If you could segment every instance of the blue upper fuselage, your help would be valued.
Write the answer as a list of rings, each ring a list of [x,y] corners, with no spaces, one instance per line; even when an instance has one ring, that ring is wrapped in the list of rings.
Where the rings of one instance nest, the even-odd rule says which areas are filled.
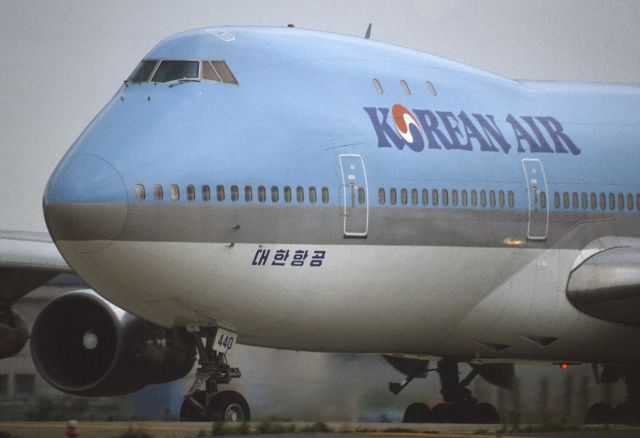
[[[640,192],[639,154],[640,122],[640,88],[620,85],[512,81],[463,65],[407,49],[351,37],[287,28],[224,27],[185,32],[163,40],[144,57],[149,60],[224,60],[237,80],[237,85],[205,80],[176,83],[126,83],[76,141],[51,178],[45,196],[45,203],[133,203],[135,184],[170,186],[218,184],[337,187],[342,183],[336,156],[346,153],[361,154],[366,164],[370,203],[375,207],[377,187],[427,186],[471,189],[491,186],[498,190],[517,190],[524,187],[521,160],[528,157],[540,158],[544,165],[550,191],[605,192]],[[413,144],[402,137],[393,111],[397,108],[409,110],[404,119]],[[71,169],[75,156],[94,156],[83,170]],[[527,198],[517,195],[514,209],[526,209]],[[382,86],[382,95],[374,88],[374,78]],[[178,201],[162,200],[167,203],[188,203],[184,196]],[[435,96],[426,85],[427,81],[435,87]],[[330,204],[338,204],[338,196],[332,196]],[[487,123],[498,131],[491,135]],[[100,182],[118,181],[107,187]]]

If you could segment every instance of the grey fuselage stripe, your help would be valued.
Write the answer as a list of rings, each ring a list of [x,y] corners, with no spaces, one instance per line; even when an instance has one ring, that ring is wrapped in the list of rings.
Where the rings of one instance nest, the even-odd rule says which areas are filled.
[[[121,241],[224,243],[266,243],[289,244],[447,246],[472,247],[510,247],[580,249],[596,238],[607,235],[621,235],[640,238],[638,213],[622,211],[550,211],[546,240],[527,240],[529,217],[528,211],[454,208],[369,208],[367,238],[349,238],[345,236],[342,209],[336,206],[300,206],[228,204],[156,204],[147,202],[128,205],[126,224],[115,239]],[[121,212],[122,205],[102,204],[54,204],[45,207],[45,214],[63,214],[67,217],[91,217],[92,225],[81,220],[70,222],[53,221],[58,228],[49,231],[58,240],[113,240],[112,218]]]

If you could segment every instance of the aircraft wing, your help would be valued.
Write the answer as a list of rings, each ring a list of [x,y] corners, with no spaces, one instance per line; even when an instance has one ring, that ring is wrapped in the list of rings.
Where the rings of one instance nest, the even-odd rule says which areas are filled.
[[[578,309],[592,316],[609,321],[636,326],[640,326],[640,239],[634,238],[616,238],[612,237],[600,239],[585,249],[569,277],[567,288],[567,298]]]
[[[46,282],[60,273],[73,273],[62,257],[47,233],[0,231],[0,304],[10,304]]]

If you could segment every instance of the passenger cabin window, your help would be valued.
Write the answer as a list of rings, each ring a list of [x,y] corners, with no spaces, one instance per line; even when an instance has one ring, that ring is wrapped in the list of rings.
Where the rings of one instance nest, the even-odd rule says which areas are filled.
[[[429,93],[433,96],[437,96],[437,92],[434,86],[431,81],[426,81],[426,88]]]
[[[364,188],[360,187],[358,189],[358,201],[359,205],[363,205],[365,202],[365,192]]]
[[[477,197],[477,192],[476,190],[472,190],[471,193],[471,203],[472,207],[477,207],[478,202]]]
[[[480,193],[480,201],[481,207],[485,208],[487,204],[486,193],[483,189]]]
[[[508,204],[510,208],[513,208],[515,204],[514,193],[513,191],[509,191],[508,194]]]
[[[322,202],[326,204],[327,203],[329,202],[329,191],[327,187],[323,187],[322,190]]]
[[[217,201],[221,201],[220,202],[224,201],[225,197],[225,193],[224,186],[222,185],[218,185],[216,189],[216,191]]]
[[[442,205],[444,206],[448,206],[448,191],[447,189],[443,189],[442,192]]]
[[[452,190],[452,206],[456,207],[458,204],[458,191],[456,190]]]
[[[426,206],[427,204],[428,206],[428,191],[427,189],[423,189],[422,192],[422,205]]]
[[[402,205],[406,205],[408,200],[407,194],[407,190],[403,188],[400,192],[401,203]]]
[[[461,193],[461,199],[462,205],[463,207],[467,207],[468,203],[468,197],[467,190],[462,190]]]
[[[389,201],[391,205],[396,205],[397,201],[397,193],[395,188],[391,188],[389,192]]]
[[[180,80],[198,80],[199,76],[199,61],[168,61],[166,60],[161,62],[152,79],[152,82],[159,82],[161,83]]]
[[[291,188],[292,187],[286,186],[284,188],[284,200],[286,203],[290,203],[292,199]]]
[[[380,205],[384,205],[385,203],[385,189],[383,188],[379,188],[378,195],[378,202]]]
[[[271,200],[274,204],[275,203],[279,201],[279,191],[277,186],[272,186],[271,189]]]
[[[505,206],[505,194],[503,191],[499,191],[499,206],[500,208],[504,208]]]
[[[195,199],[195,188],[194,186],[190,184],[191,185],[187,185],[186,189],[187,195],[187,200],[190,201],[194,201]]]
[[[304,201],[304,188],[300,186],[299,185],[296,189],[296,195],[298,204],[299,203],[303,203]]]
[[[624,194],[620,193],[619,192],[618,199],[618,209],[620,210],[624,210],[624,203],[625,197],[624,199]]]
[[[411,91],[406,81],[405,80],[401,80],[401,84],[404,92],[406,95],[410,95],[411,93]]]
[[[314,204],[318,201],[317,200],[316,188],[312,186],[312,187],[309,188],[309,202],[313,204]]]
[[[156,183],[153,187],[153,190],[154,200],[159,201],[161,201],[163,198],[163,190],[161,185],[157,184]]]
[[[383,89],[380,83],[377,79],[373,79],[374,88],[379,95],[382,95],[383,93]]]
[[[412,205],[415,206],[418,204],[418,190],[416,189],[412,189],[411,194]]]
[[[145,188],[143,184],[136,184],[135,187],[135,195],[137,200],[142,201],[140,200],[145,200],[146,197]]]
[[[439,201],[438,192],[436,189],[433,189],[432,192],[432,202],[433,206],[438,206]]]
[[[234,203],[235,202],[239,200],[239,190],[237,185],[232,185],[231,188],[231,199]]]
[[[588,208],[588,198],[587,193],[583,192],[581,194],[581,199],[582,209],[585,210]]]
[[[180,194],[178,185],[175,184],[171,184],[170,187],[170,192],[171,200],[176,201],[178,201],[180,197]]]
[[[210,186],[208,185],[202,185],[201,190],[202,190],[201,195],[202,193],[202,200],[205,201],[210,201],[211,197],[211,193]]]
[[[245,201],[247,202],[251,202],[252,200],[252,186],[247,185],[246,187],[245,185]]]
[[[263,186],[259,186],[258,189],[258,201],[261,202],[265,202],[266,200],[266,188]]]
[[[148,81],[157,63],[157,60],[144,60],[140,62],[136,68],[127,80],[127,82],[135,83],[146,82]]]
[[[627,209],[629,210],[633,210],[634,206],[634,202],[633,195],[629,193],[628,195],[627,193]]]

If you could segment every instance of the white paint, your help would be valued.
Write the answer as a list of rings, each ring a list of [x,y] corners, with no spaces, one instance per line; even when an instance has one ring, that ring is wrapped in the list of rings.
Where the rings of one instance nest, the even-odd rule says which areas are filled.
[[[118,242],[99,254],[72,256],[74,242],[59,242],[70,261],[88,283],[115,304],[153,322],[166,326],[215,325],[238,332],[240,343],[287,349],[325,351],[423,353],[439,356],[455,355],[488,360],[521,359],[547,361],[617,361],[635,353],[624,346],[631,342],[640,342],[638,331],[591,318],[577,311],[565,299],[566,275],[579,253],[575,250],[541,250],[517,248],[476,248],[353,245],[322,245],[236,244],[231,249],[222,244],[135,242]],[[327,250],[322,268],[301,267],[251,266],[257,248],[272,250],[269,264],[276,250]],[[526,335],[558,337],[559,341],[546,348],[541,348],[522,339]],[[512,346],[503,352],[484,351],[479,342],[501,343]]]

